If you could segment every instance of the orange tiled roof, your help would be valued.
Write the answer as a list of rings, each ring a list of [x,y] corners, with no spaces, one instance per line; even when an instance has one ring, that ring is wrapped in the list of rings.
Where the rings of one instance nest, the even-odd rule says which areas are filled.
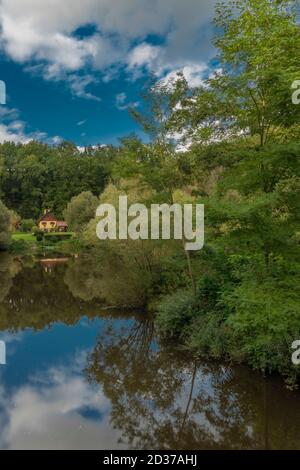
[[[68,223],[64,221],[57,221],[57,227],[68,227]]]
[[[52,214],[50,213],[48,213],[44,215],[39,219],[39,222],[56,222],[58,221],[56,217]]]

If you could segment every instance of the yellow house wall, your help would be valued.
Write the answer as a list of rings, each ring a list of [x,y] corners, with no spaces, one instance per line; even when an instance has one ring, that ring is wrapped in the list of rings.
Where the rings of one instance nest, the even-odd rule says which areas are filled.
[[[47,221],[48,222],[43,222],[46,223],[46,226],[42,224],[44,223],[42,222],[39,222],[39,228],[41,231],[48,230],[54,230],[56,228],[57,224],[56,221],[54,226],[50,225],[54,223],[53,222]]]

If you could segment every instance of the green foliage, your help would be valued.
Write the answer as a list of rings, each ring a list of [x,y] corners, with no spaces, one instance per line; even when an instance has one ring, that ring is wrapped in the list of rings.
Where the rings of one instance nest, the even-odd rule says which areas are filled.
[[[291,135],[289,129],[300,122],[300,107],[293,105],[291,97],[291,87],[293,82],[299,78],[299,60],[300,40],[296,12],[296,1],[250,0],[228,0],[217,2],[215,24],[217,33],[214,41],[218,51],[218,62],[220,66],[214,75],[210,76],[203,86],[186,96],[175,109],[172,117],[173,129],[182,132],[185,137],[193,138],[194,142],[206,143],[219,140],[236,138],[241,135],[257,136],[259,144],[263,146],[280,135],[283,141],[286,134]]]
[[[90,191],[86,191],[72,198],[64,212],[64,216],[69,225],[70,229],[78,233],[82,232],[86,227],[90,220],[95,217],[96,208],[98,207],[99,203],[99,199],[93,195]]]
[[[178,291],[173,294],[164,297],[157,308],[156,321],[159,331],[164,336],[179,337],[183,337],[186,328],[191,321],[194,315],[194,307],[192,299],[193,297],[190,291]]]
[[[224,306],[231,311],[227,323],[230,330],[230,346],[232,355],[245,360],[254,367],[269,372],[278,371],[284,375],[295,375],[300,372],[291,363],[291,345],[295,338],[300,338],[300,308],[299,299],[300,291],[299,287],[300,273],[299,267],[292,272],[284,273],[276,273],[276,276],[247,276],[238,287],[223,297]]]
[[[10,227],[11,215],[9,211],[0,200],[0,251],[5,249],[8,247],[10,240]]]
[[[104,188],[110,171],[110,167],[117,151],[111,147],[87,148],[82,154],[74,144],[64,143],[56,147],[52,147],[36,142],[31,142],[27,144],[16,144],[8,142],[0,145],[0,160],[3,166],[3,171],[0,171],[0,194],[7,207],[14,210],[25,219],[31,218],[37,220],[45,208],[51,208],[57,217],[62,217],[63,212],[71,198],[85,191],[89,191],[98,196]]]
[[[39,242],[43,241],[44,237],[44,233],[40,231],[39,231],[35,233],[36,240]]]
[[[20,224],[19,227],[19,231],[23,233],[29,233],[33,232],[33,230],[35,226],[35,221],[32,219],[23,219]]]
[[[55,243],[59,242],[63,240],[68,240],[72,238],[73,237],[73,233],[59,232],[52,232],[48,233],[45,233],[43,237],[43,238],[45,241],[46,242]]]

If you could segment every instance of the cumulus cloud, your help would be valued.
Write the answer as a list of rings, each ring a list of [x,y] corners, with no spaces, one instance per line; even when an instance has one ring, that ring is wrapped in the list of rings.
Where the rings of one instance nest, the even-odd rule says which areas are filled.
[[[128,55],[127,61],[128,63],[128,70],[134,73],[135,76],[139,75],[142,71],[143,68],[147,68],[148,70],[155,69],[156,72],[159,72],[162,66],[161,64],[162,54],[163,49],[158,46],[154,46],[143,42],[137,46],[132,49]]]
[[[99,72],[105,80],[110,80],[120,68],[124,68],[135,79],[145,68],[161,75],[184,67],[189,75],[189,69],[207,61],[213,52],[210,40],[212,29],[210,23],[213,13],[215,0],[151,0],[85,0],[84,4],[79,0],[9,0],[2,0],[0,7],[1,43],[4,53],[14,61],[32,66],[38,66],[40,72],[48,79],[65,80],[69,82],[72,92],[77,96],[88,99],[99,99],[85,90],[93,83],[90,78],[92,73]],[[79,35],[78,30],[91,25],[92,33]],[[89,70],[88,74],[75,81],[74,76],[82,70]],[[152,44],[148,37],[157,37],[157,44]],[[194,81],[194,75],[190,78]]]

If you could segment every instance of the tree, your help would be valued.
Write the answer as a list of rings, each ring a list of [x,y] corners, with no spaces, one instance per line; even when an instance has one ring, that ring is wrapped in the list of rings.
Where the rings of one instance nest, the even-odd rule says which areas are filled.
[[[91,219],[94,218],[96,209],[99,204],[99,199],[93,195],[90,191],[86,191],[73,198],[72,199],[64,212],[64,216],[69,225],[70,229],[78,233],[82,232]]]
[[[10,214],[9,210],[5,207],[3,203],[0,200],[0,250],[6,249],[9,243],[10,237],[10,225],[11,221]]]
[[[299,26],[296,19],[296,2],[287,0],[230,0],[217,3],[215,22],[217,33],[214,41],[219,53],[217,58],[219,67],[215,74],[207,80],[205,84],[184,100],[174,113],[173,124],[180,131],[186,127],[196,142],[229,138],[245,135],[259,136],[259,142],[262,147],[279,132],[283,135],[293,125],[298,124],[300,117],[300,108],[292,103],[292,84],[299,76],[299,59],[300,41]]]
[[[57,217],[62,217],[63,212],[71,198],[85,191],[90,191],[97,196],[104,189],[116,151],[113,147],[86,148],[84,152],[80,152],[74,144],[66,144],[56,147],[52,147],[36,142],[30,142],[26,144],[16,144],[7,142],[0,145],[0,196],[8,208],[14,210],[24,219],[38,219],[45,208],[51,207]]]
[[[215,248],[226,253],[227,259],[231,261],[233,280],[231,287],[224,290],[219,301],[228,315],[226,322],[232,334],[231,345],[233,353],[240,354],[252,365],[261,369],[271,371],[278,370],[292,379],[297,373],[290,360],[290,349],[294,336],[298,337],[300,330],[299,288],[300,268],[299,238],[300,228],[300,148],[299,143],[291,143],[284,145],[267,145],[263,148],[244,151],[239,161],[225,173],[218,185],[218,190],[214,197],[207,201],[207,213],[209,229],[208,240]]]
[[[165,83],[159,83],[150,87],[144,98],[146,109],[143,113],[132,110],[133,116],[143,129],[152,139],[150,143],[145,144],[135,137],[121,140],[120,156],[115,160],[112,170],[112,175],[114,179],[126,178],[131,179],[135,178],[137,186],[150,191],[151,197],[148,201],[148,204],[156,202],[172,205],[176,202],[176,192],[184,188],[188,202],[195,202],[191,196],[191,187],[194,181],[191,162],[187,153],[178,151],[176,143],[176,137],[172,131],[174,110],[188,94],[188,86],[184,77],[180,73],[175,80],[171,79]],[[186,241],[183,237],[182,246],[186,257],[188,273],[195,293],[196,284],[193,272],[190,253],[186,248]],[[185,199],[181,197],[181,203]]]
[[[23,219],[22,221],[21,219],[19,226],[19,230],[24,233],[31,233],[36,227],[35,221],[32,219]]]

